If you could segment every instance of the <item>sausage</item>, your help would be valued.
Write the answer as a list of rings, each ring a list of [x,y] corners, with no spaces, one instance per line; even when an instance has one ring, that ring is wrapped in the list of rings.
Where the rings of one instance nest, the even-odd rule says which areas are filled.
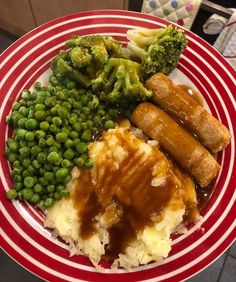
[[[131,119],[133,123],[147,135],[153,139],[158,141],[163,148],[188,172],[198,181],[202,187],[207,186],[216,176],[219,171],[220,167],[218,163],[205,147],[190,133],[185,129],[180,126],[177,122],[161,109],[150,103],[142,103],[136,107],[132,113]]]
[[[148,80],[147,79],[146,86],[147,88],[152,90],[154,94],[153,97],[153,102],[158,105],[165,110],[166,110],[173,114],[179,119],[183,121],[186,126],[194,132],[206,147],[214,153],[218,152],[226,147],[230,141],[231,135],[227,128],[222,124],[214,117],[209,113],[190,96],[186,92],[171,81],[168,77],[161,73],[157,73]]]

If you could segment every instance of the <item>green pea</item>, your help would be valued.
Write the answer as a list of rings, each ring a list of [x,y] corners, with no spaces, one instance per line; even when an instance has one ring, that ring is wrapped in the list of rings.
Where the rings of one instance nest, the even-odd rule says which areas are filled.
[[[15,153],[18,152],[19,146],[19,145],[16,141],[12,141],[9,145],[10,146],[8,146],[10,151]]]
[[[70,132],[69,133],[69,137],[73,139],[78,138],[79,134],[77,131],[72,131]]]
[[[46,145],[46,140],[44,138],[40,138],[38,142],[38,145],[42,148],[44,148]]]
[[[49,136],[46,140],[46,145],[48,146],[52,146],[53,145],[55,141],[53,137],[51,136]]]
[[[30,148],[29,148],[25,146],[24,146],[19,149],[20,156],[21,154],[23,158],[28,158],[30,155]]]
[[[46,179],[50,182],[52,182],[53,181],[55,176],[54,177],[54,172],[48,171],[46,171],[44,175],[45,179]]]
[[[105,122],[104,126],[106,130],[111,129],[115,127],[115,123],[111,120],[109,120]]]
[[[27,142],[28,147],[30,147],[30,148],[34,146],[35,146],[35,144],[34,140],[32,141]]]
[[[10,189],[12,190],[7,191],[6,195],[7,199],[12,200],[18,197],[16,196],[18,195],[16,190],[14,189]]]
[[[31,164],[31,160],[28,158],[29,159],[25,159],[22,161],[22,165],[25,169],[26,168]]]
[[[32,188],[34,186],[35,182],[34,178],[30,176],[26,176],[28,177],[25,177],[23,182],[26,188]]]
[[[14,125],[13,124],[13,120],[11,116],[9,114],[6,118],[6,123],[10,126]]]
[[[46,198],[43,203],[46,208],[51,207],[52,207],[54,203],[54,199],[52,198]]]
[[[91,128],[93,126],[93,122],[91,120],[87,120],[87,122],[86,123],[88,128]]]
[[[56,190],[59,192],[65,189],[65,185],[61,184],[59,184],[56,186]]]
[[[38,80],[36,83],[35,81],[34,87],[36,90],[40,90],[41,88],[41,84]]]
[[[68,134],[65,132],[60,132],[56,134],[56,140],[61,143],[65,143],[68,137]]]
[[[56,99],[53,95],[52,97],[49,97],[45,99],[45,105],[50,108],[54,107],[57,103]]]
[[[27,169],[32,176],[34,174],[36,170],[35,169],[32,165],[29,165]]]
[[[57,114],[57,107],[55,106],[51,108],[50,111],[50,112],[52,116],[56,116]]]
[[[82,154],[87,152],[88,146],[87,144],[83,142],[80,142],[76,145],[76,149],[78,153]]]
[[[69,81],[69,83],[68,81],[66,85],[67,89],[69,89],[70,90],[76,87],[76,83],[72,81]]]
[[[61,162],[61,166],[67,168],[68,168],[72,167],[72,163],[69,161],[71,160],[65,159]]]
[[[17,139],[22,140],[24,140],[26,132],[28,132],[24,129],[18,129],[16,135]]]
[[[60,83],[59,82],[55,75],[51,75],[49,78],[49,81],[51,85],[56,86]]]
[[[31,201],[29,202],[33,202],[31,203],[35,204],[39,203],[40,199],[40,195],[36,193],[35,192],[29,200]]]
[[[12,110],[15,111],[20,110],[18,109],[22,106],[21,105],[17,100],[16,102],[14,102],[12,106]]]
[[[48,187],[47,185],[47,189],[48,193],[53,193],[55,190],[55,185],[49,185]]]
[[[86,142],[91,141],[92,137],[90,130],[87,129],[83,131],[81,136],[81,140]]]
[[[47,163],[45,163],[43,167],[45,170],[46,171],[48,172],[53,170],[53,166],[51,164]]]
[[[46,109],[44,108],[46,108],[44,104],[40,103],[38,104],[36,104],[35,107],[35,111],[42,111]]]
[[[20,191],[23,189],[23,183],[21,182],[15,182],[14,187],[13,185],[13,189],[14,189],[19,192]]]
[[[71,182],[72,177],[69,173],[63,180],[64,185],[65,184],[69,182],[70,180]]]
[[[32,118],[28,119],[25,123],[25,128],[28,130],[33,130],[37,128],[37,121],[35,119]]]
[[[60,191],[61,198],[62,197],[68,197],[69,195],[69,191],[66,189],[64,189]]]
[[[94,165],[93,161],[90,159],[88,159],[85,163],[85,167],[88,168],[92,168]]]
[[[32,197],[34,193],[33,189],[26,188],[25,187],[22,191],[23,198],[27,200],[28,200]]]
[[[45,186],[47,186],[49,184],[48,179],[47,181],[44,177],[40,177],[38,180],[40,185]]]
[[[25,127],[25,123],[27,120],[27,118],[25,117],[23,117],[19,119],[17,123],[18,127],[20,128],[24,128]]]
[[[49,129],[50,133],[54,134],[58,132],[59,131],[56,125],[55,124],[51,124],[49,127]]]
[[[61,168],[57,170],[55,174],[56,178],[56,179],[61,180],[59,179],[64,179],[68,174],[69,172],[67,168]]]
[[[74,155],[74,151],[71,149],[67,149],[64,153],[64,157],[69,160],[73,159]]]
[[[30,131],[28,131],[25,136],[25,140],[31,142],[29,141],[33,141],[35,136],[34,132]]]
[[[70,148],[73,146],[73,141],[71,139],[67,139],[65,143],[64,144],[65,148],[69,149]]]
[[[37,111],[36,111],[34,115],[35,119],[39,121],[43,121],[46,117],[47,115],[45,111],[39,110]]]
[[[57,111],[58,115],[61,119],[67,119],[69,116],[68,111],[64,108],[60,107]]]
[[[78,157],[75,161],[76,165],[79,167],[83,167],[85,162],[83,158],[82,157]]]
[[[30,148],[32,149],[30,150],[31,154],[32,157],[36,157],[42,150],[42,148],[40,146],[36,145]]]
[[[21,166],[21,162],[19,160],[15,160],[17,161],[14,161],[12,165],[14,169],[15,168],[20,168]]]
[[[59,165],[61,162],[61,158],[57,152],[50,152],[47,157],[48,162],[55,165]]]
[[[52,116],[47,116],[45,120],[47,122],[50,124],[52,123]]]
[[[55,191],[57,192],[54,192],[53,196],[55,200],[60,200],[62,197],[60,193],[61,192]]]
[[[30,99],[30,95],[31,95],[30,91],[26,89],[25,88],[22,92],[22,98],[26,100]]]
[[[56,126],[60,126],[62,123],[62,121],[60,117],[56,116],[52,118],[52,123],[56,125]]]
[[[40,152],[37,157],[38,162],[42,164],[46,163],[47,161],[47,154],[44,152]]]
[[[101,124],[102,123],[102,119],[99,115],[95,115],[94,118],[95,125],[96,124]]]
[[[81,130],[81,126],[79,122],[76,122],[72,124],[73,129],[78,132]]]
[[[47,131],[49,129],[49,125],[48,121],[41,121],[39,125],[40,129],[44,131]]]
[[[37,205],[37,209],[38,208],[41,210],[45,210],[44,201],[42,200],[38,203],[37,203],[36,207]]]
[[[37,130],[35,133],[35,138],[39,140],[40,138],[44,138],[46,135],[46,133],[42,130]]]
[[[23,178],[27,177],[31,175],[29,171],[27,169],[22,172],[22,176]],[[19,181],[19,180],[18,179],[18,181]]]
[[[42,185],[41,185],[37,183],[33,188],[34,192],[36,193],[40,193],[44,190],[43,189]]]

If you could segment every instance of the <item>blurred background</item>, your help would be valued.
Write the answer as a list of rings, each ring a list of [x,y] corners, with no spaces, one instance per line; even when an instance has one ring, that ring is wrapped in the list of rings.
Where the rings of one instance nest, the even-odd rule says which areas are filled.
[[[99,1],[89,0],[84,1],[68,0],[66,1],[58,0],[0,0],[0,54],[18,38],[34,28],[53,19],[69,14],[87,10],[106,9],[115,9],[135,11],[140,12],[143,6],[143,0],[103,0]],[[215,42],[219,34],[206,34],[203,29],[204,24],[212,14],[216,14],[226,19],[226,22],[231,16],[233,12],[227,8],[236,8],[236,0],[222,0],[200,1],[200,7],[194,18],[192,25],[190,30],[197,34],[211,44]],[[236,282],[236,243],[232,247],[209,267],[194,277],[188,280],[188,282],[198,282],[202,281],[217,282]],[[21,267],[10,258],[0,249],[0,282],[12,282],[17,281],[26,282],[30,281],[40,282],[41,280]],[[152,0],[149,1],[150,6],[154,5]],[[216,4],[221,6],[216,6]]]

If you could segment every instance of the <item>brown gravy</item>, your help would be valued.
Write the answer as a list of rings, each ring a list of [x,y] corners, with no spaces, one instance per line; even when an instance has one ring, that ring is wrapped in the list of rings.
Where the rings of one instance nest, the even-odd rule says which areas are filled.
[[[203,107],[204,107],[204,101],[202,96],[199,91],[198,91],[193,87],[186,85],[178,85],[178,87],[179,87],[183,90],[197,102],[197,103]]]
[[[114,170],[114,163],[109,160],[103,163],[103,167],[97,167],[97,172],[102,174],[98,175],[96,184],[92,181],[91,170],[86,169],[82,169],[80,175],[77,179],[76,187],[73,196],[74,205],[78,211],[81,222],[80,235],[83,239],[87,239],[96,232],[96,217],[99,213],[104,214],[105,219],[108,223],[109,241],[104,258],[112,261],[117,258],[118,254],[123,252],[125,248],[130,242],[134,240],[138,231],[143,230],[144,227],[160,220],[160,212],[168,203],[173,196],[179,191],[179,187],[172,179],[171,175],[169,175],[166,182],[163,186],[158,188],[151,186],[152,177],[152,169],[155,164],[164,158],[163,153],[156,149],[150,157],[144,159],[142,154],[138,153],[136,148],[131,144],[129,139],[118,136],[122,141],[122,146],[128,153],[127,157],[121,162],[118,169]],[[174,209],[178,208],[175,203]]]

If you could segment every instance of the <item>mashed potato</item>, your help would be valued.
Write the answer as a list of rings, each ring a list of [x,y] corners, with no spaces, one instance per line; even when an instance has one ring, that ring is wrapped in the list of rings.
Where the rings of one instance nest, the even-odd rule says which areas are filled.
[[[69,244],[71,255],[84,253],[98,269],[102,257],[112,262],[112,268],[123,267],[128,269],[142,264],[146,264],[152,261],[160,261],[167,257],[171,247],[171,235],[179,224],[183,222],[183,217],[191,214],[191,220],[196,220],[198,216],[195,188],[191,179],[172,164],[157,147],[155,142],[146,142],[137,138],[128,129],[118,128],[104,133],[101,140],[91,143],[89,147],[89,155],[96,165],[91,170],[74,168],[72,172],[73,179],[69,186],[71,192],[69,198],[64,198],[57,202],[47,212],[45,226],[52,228]]]

